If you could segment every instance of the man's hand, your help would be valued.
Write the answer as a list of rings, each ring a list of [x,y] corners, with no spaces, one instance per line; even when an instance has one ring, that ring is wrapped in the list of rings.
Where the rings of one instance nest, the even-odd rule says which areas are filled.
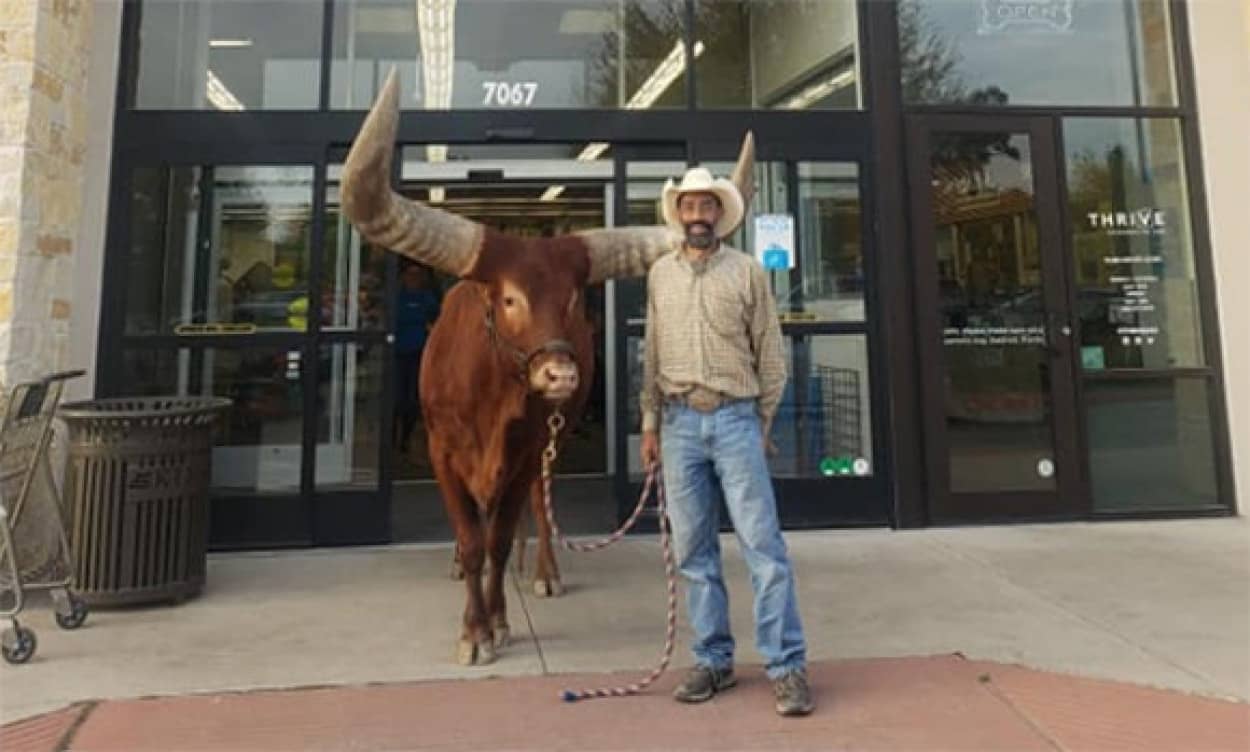
[[[642,434],[640,452],[640,457],[644,470],[649,472],[659,459],[659,440],[658,433],[653,430],[644,430]]]
[[[766,456],[772,457],[779,454],[779,450],[770,437],[772,420],[763,420],[761,426],[763,443]]]

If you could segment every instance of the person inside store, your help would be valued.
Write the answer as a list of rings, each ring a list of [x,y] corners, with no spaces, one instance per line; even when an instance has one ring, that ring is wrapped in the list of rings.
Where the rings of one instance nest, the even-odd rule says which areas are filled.
[[[806,669],[806,643],[797,603],[795,573],[781,530],[766,454],[775,451],[767,437],[787,380],[781,330],[774,297],[760,262],[723,241],[743,219],[745,203],[734,183],[695,166],[676,185],[670,179],[662,194],[663,219],[684,239],[680,248],[657,259],[648,272],[643,376],[641,462],[649,472],[660,462],[679,569],[686,583],[686,606],[693,637],[694,665],[673,693],[678,702],[703,702],[735,685],[734,652],[718,534],[721,496],[732,522],[753,584],[755,641],[774,689],[775,710],[783,716],[808,715],[814,707]]]
[[[402,450],[406,448],[420,415],[420,408],[418,392],[420,365],[429,330],[440,313],[440,302],[435,290],[430,270],[423,265],[413,262],[404,262],[399,271],[400,286],[396,306],[396,329],[394,353],[396,381],[395,401],[396,423],[396,447]]]

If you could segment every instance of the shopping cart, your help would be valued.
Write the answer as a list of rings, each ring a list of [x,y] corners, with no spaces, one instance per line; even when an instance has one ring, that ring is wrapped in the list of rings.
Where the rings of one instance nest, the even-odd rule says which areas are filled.
[[[64,629],[77,629],[87,619],[87,604],[69,589],[74,571],[65,520],[64,504],[54,479],[49,456],[54,420],[66,380],[84,375],[84,370],[53,374],[39,381],[17,384],[4,400],[0,422],[0,619],[10,622],[0,638],[4,660],[13,664],[25,663],[34,655],[37,644],[34,632],[18,623],[17,614],[22,610],[27,590],[50,590],[57,624]]]

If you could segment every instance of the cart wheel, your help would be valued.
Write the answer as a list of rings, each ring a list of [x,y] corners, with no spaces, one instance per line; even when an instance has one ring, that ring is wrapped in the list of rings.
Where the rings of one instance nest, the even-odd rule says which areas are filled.
[[[36,650],[37,642],[34,631],[20,625],[13,629],[5,630],[1,647],[4,659],[11,664],[21,664],[26,662],[32,657]]]
[[[69,593],[70,612],[66,614],[59,611],[55,613],[55,620],[59,627],[66,630],[71,630],[79,628],[85,621],[88,615],[88,608],[86,602],[80,597]]]

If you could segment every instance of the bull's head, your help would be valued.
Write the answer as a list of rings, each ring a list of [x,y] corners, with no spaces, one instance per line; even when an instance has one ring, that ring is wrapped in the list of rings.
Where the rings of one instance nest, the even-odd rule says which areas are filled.
[[[504,235],[480,224],[403,197],[392,190],[390,178],[398,119],[398,77],[393,68],[346,159],[342,177],[342,204],[345,215],[367,240],[450,274],[483,283],[486,323],[496,344],[518,363],[518,374],[529,383],[531,390],[557,403],[568,399],[578,387],[579,375],[569,340],[572,322],[585,320],[583,288],[607,279],[643,275],[658,257],[680,246],[681,236],[665,226],[591,230],[554,238],[524,239]],[[752,193],[753,139],[748,132],[732,178],[748,204]]]

